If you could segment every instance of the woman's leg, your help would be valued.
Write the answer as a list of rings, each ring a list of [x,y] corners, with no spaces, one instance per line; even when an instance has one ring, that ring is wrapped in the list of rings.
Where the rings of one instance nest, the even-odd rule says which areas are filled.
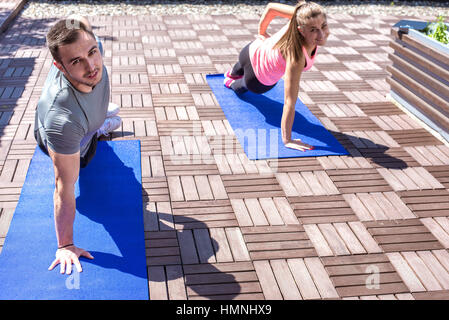
[[[249,91],[260,94],[266,92],[275,86],[267,86],[260,83],[255,75],[251,62],[249,54],[249,44],[243,48],[239,55],[239,62],[233,67],[232,75],[242,75],[243,73],[243,78],[235,80],[230,84],[230,88],[234,90],[237,93],[243,93],[249,90]]]
[[[246,59],[246,51],[250,49],[249,48],[250,43],[243,48],[239,54],[239,60],[234,66],[225,76],[226,76],[232,79],[235,78],[239,78],[243,76],[244,74],[244,66],[247,62]]]
[[[230,86],[231,89],[235,92],[239,94],[245,93],[248,89],[246,86],[244,79],[245,78],[239,78],[241,79],[234,80]]]
[[[244,73],[244,69],[240,63],[240,61],[238,61],[231,70],[226,76],[230,77],[231,78],[238,77],[242,77]]]

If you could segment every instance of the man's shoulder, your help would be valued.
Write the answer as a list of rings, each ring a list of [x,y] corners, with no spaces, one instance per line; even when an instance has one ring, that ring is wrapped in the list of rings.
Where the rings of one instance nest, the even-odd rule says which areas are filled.
[[[52,89],[53,102],[52,103],[53,106],[68,107],[70,107],[76,100],[73,90],[70,86],[64,86],[62,87],[56,87]]]
[[[62,102],[69,99],[73,96],[73,90],[64,78],[63,74],[53,66],[52,66],[47,79],[42,90],[39,102],[47,105],[48,106],[52,104],[57,100],[58,102]]]
[[[59,88],[55,88],[51,95],[51,100],[46,101],[48,104],[45,111],[45,119],[46,127],[50,127],[53,123],[66,123],[81,122],[82,118],[79,112],[80,108],[78,102],[73,93],[73,90],[69,87],[63,87]]]
[[[69,86],[56,84],[54,85],[50,85],[41,96],[39,103],[39,107],[37,108],[42,108],[46,110],[46,112],[55,109],[71,109],[77,105],[78,103],[73,91],[73,89]]]

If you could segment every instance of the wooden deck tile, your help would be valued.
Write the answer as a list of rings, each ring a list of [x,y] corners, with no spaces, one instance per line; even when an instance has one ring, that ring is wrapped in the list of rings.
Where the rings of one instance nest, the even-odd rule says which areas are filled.
[[[435,189],[444,189],[444,186],[440,183],[428,172],[422,167],[410,167],[403,169],[394,169],[378,168],[377,170],[382,176],[392,187],[396,191],[416,190]]]
[[[326,92],[307,92],[307,95],[311,98],[313,102],[318,104],[322,103],[326,103],[330,101],[332,101],[335,103],[351,103],[352,101],[346,96],[342,93],[337,91],[337,92],[328,93]]]
[[[187,293],[189,300],[206,299],[220,300],[241,299],[264,299],[262,292],[254,267],[251,262],[237,262],[235,263],[223,263],[199,265],[188,265],[184,266],[184,270]]]
[[[449,193],[445,188],[440,190],[433,190],[411,191],[403,191],[398,193],[404,203],[419,217],[425,218],[426,217],[449,216]]]
[[[406,130],[419,129],[422,127],[418,123],[411,119],[405,114],[399,115],[389,115],[371,116],[371,119],[377,124],[384,130]]]
[[[325,171],[315,171],[313,172],[299,172],[279,173],[275,176],[284,190],[287,196],[309,196],[332,195],[338,194],[339,192],[336,186]]]
[[[201,200],[203,201],[185,202],[173,202],[172,204],[174,219],[176,225],[176,229],[193,229],[200,228],[233,227],[238,225],[233,209],[229,200]]]
[[[360,221],[385,220],[409,219],[416,218],[412,211],[403,203],[396,193],[392,192],[387,192],[383,193],[379,192],[367,193],[345,194],[343,196],[357,215]]]
[[[389,131],[391,130],[386,131],[394,140],[404,147],[414,146],[435,145],[440,145],[443,143],[434,136],[424,129],[415,129],[413,130],[401,130]]]
[[[387,254],[391,262],[395,267],[398,272],[411,292],[417,292],[434,291],[447,290],[447,269],[443,266],[447,267],[448,255],[447,251],[443,250],[435,250],[433,251],[427,251],[392,253]]]
[[[153,178],[142,178],[143,196],[143,201],[146,202],[150,201],[154,202],[159,201],[169,201],[169,191],[166,177],[155,177]]]
[[[363,156],[369,160],[372,165],[376,168],[386,168],[391,169],[395,168],[399,169],[409,167],[421,166],[420,165],[413,156],[409,154],[406,150],[402,148],[388,147],[382,147],[380,148],[359,148],[359,150]]]
[[[215,155],[238,154],[244,153],[243,149],[235,136],[209,136],[207,138],[211,151],[211,153]],[[229,162],[226,160],[219,161],[216,157],[217,160],[217,164],[223,162]]]
[[[316,252],[306,234],[303,228],[299,225],[291,225],[289,226],[278,226],[256,227],[241,227],[242,233],[250,255],[252,260],[282,259],[283,258],[299,258],[316,256]]]
[[[366,116],[362,110],[355,104],[331,104],[327,103],[329,104],[319,104],[318,107],[323,110],[325,116],[330,118],[341,117],[364,117]],[[346,83],[346,80],[345,82],[342,83]]]
[[[210,155],[168,155],[163,157],[163,165],[165,172],[167,176],[196,175],[200,176],[219,174],[218,168],[215,162],[215,158]]]
[[[233,153],[231,148],[234,148],[234,140],[228,140],[231,145],[225,145],[223,150],[219,150],[220,145],[214,144],[219,141],[214,141],[212,146],[211,146],[215,161],[219,169],[220,174],[225,175],[264,174],[271,173],[272,171],[264,160],[249,160],[245,153],[241,153],[239,147],[238,151],[240,152]],[[226,154],[220,154],[221,152]]]
[[[363,192],[384,192],[393,191],[389,185],[375,169],[346,169],[344,170],[327,170],[326,172],[335,185],[342,194],[350,193]]]
[[[359,149],[371,148],[376,149],[381,149],[396,148],[401,146],[390,137],[387,133],[383,131],[369,130],[362,131],[358,130],[356,131],[346,131],[344,132],[354,145]]]
[[[393,294],[407,293],[409,291],[399,275],[396,271],[386,255],[380,253],[378,254],[372,254],[356,256],[332,257],[323,257],[322,261],[327,272],[338,293],[342,297]]]
[[[318,254],[321,256],[344,255],[370,253],[376,253],[381,251],[377,244],[359,222],[354,222],[344,223],[338,222],[340,223],[308,224],[303,226],[317,250]]]
[[[251,175],[226,175],[222,176],[223,184],[230,199],[245,198],[274,197],[281,197],[285,196],[274,175],[265,174],[267,175],[259,175],[253,174]]]
[[[339,131],[343,132],[352,131],[362,131],[366,130],[371,131],[381,131],[381,128],[373,121],[368,117],[358,117],[356,122],[352,117],[338,117],[336,118],[330,118],[333,123],[338,127]]]
[[[240,226],[267,226],[299,224],[293,212],[290,207],[286,198],[280,197],[274,198],[263,198],[255,199],[251,198],[247,199],[232,199],[231,202],[237,217]]]
[[[385,252],[409,251],[424,250],[433,250],[442,249],[443,247],[424,225],[419,219],[407,219],[407,220],[364,222],[364,224],[372,236],[379,244]]]
[[[173,135],[175,136],[168,135],[160,137],[162,156],[170,155],[199,155],[203,154],[208,155],[212,152],[208,144],[206,137],[198,134],[193,135]],[[189,134],[183,129],[180,129],[174,132]]]
[[[177,235],[175,231],[150,231],[145,233],[145,239],[147,258],[147,265],[152,266],[179,264],[181,263],[180,249],[177,238]]]
[[[299,221],[303,224],[332,223],[337,222],[358,221],[357,217],[354,212],[345,200],[341,195],[327,195],[325,196],[295,197],[289,197],[288,199]]]
[[[205,190],[206,185],[199,186],[202,182],[209,184],[209,188],[206,190],[212,192],[213,198],[218,200],[223,199],[227,199],[228,196],[220,176],[218,175],[210,175],[206,178],[200,179],[196,179],[192,176],[183,175],[185,176],[171,176],[167,177],[168,185],[170,192],[171,201],[179,201],[200,200],[200,198],[211,198],[203,193],[198,194],[198,190]]]
[[[150,137],[140,138],[141,148],[142,155],[151,156],[161,156],[161,145],[159,137],[151,136]]]
[[[449,148],[444,145],[433,145],[431,146],[425,146],[407,147],[403,148],[423,166],[435,166],[435,169],[443,165],[449,165]]]
[[[395,106],[393,103],[389,102],[366,102],[362,103],[357,103],[357,105],[366,115],[371,116],[382,116],[399,115],[403,114],[403,111]]]

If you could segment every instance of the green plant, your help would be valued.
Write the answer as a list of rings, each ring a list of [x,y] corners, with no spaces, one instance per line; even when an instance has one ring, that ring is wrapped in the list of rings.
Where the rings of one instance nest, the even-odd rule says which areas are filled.
[[[437,22],[429,23],[423,31],[426,35],[442,43],[447,44],[449,43],[449,34],[447,25],[444,22],[444,18],[443,16],[439,16],[437,20]]]

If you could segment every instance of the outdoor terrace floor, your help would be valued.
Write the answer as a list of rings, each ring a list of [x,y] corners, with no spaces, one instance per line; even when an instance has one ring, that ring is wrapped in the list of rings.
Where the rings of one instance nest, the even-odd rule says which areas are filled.
[[[329,14],[328,21],[332,35],[325,47],[320,47],[313,70],[303,73],[299,97],[351,154],[344,156],[249,161],[242,149],[205,79],[206,74],[223,73],[233,65],[241,48],[253,39],[257,29],[259,16],[102,16],[90,17],[95,33],[104,41],[105,59],[111,82],[111,100],[121,106],[122,127],[112,134],[111,140],[141,140],[142,193],[150,299],[426,299],[449,299],[449,147],[433,135],[388,99],[389,86],[386,82],[391,25],[406,17],[376,17]],[[0,250],[6,236],[36,144],[33,134],[35,107],[52,60],[45,44],[45,33],[56,19],[27,19],[20,16],[0,38]],[[277,30],[286,20],[274,20],[270,31]],[[374,272],[380,273],[378,286],[372,281]]]

